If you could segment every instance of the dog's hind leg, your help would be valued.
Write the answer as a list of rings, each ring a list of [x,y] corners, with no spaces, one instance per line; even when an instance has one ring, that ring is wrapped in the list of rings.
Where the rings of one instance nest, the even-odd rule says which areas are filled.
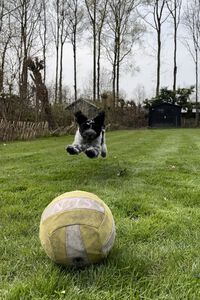
[[[107,148],[105,138],[105,130],[102,130],[102,134],[101,147],[101,155],[104,159],[107,155]]]
[[[107,148],[106,144],[103,144],[101,147],[101,155],[104,159],[107,155]]]

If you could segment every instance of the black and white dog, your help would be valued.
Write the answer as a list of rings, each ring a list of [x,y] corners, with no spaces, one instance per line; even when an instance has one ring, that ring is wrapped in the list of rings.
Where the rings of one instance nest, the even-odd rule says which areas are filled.
[[[103,111],[99,112],[97,116],[92,119],[88,119],[81,111],[79,111],[75,113],[76,120],[78,124],[78,128],[76,132],[73,144],[66,147],[66,150],[69,154],[74,155],[83,152],[90,158],[95,158],[101,155],[102,157],[106,157],[107,151],[107,149],[105,139],[105,128],[104,124],[105,116],[105,112]]]

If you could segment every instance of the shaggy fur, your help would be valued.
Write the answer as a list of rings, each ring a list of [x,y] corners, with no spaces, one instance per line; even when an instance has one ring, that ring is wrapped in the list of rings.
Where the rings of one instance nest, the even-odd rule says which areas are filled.
[[[88,119],[81,111],[79,111],[75,113],[76,120],[78,124],[78,128],[76,132],[73,144],[66,147],[66,150],[69,154],[74,155],[84,152],[89,158],[95,158],[101,155],[102,157],[106,157],[107,151],[107,149],[105,141],[105,128],[104,124],[105,116],[105,112],[103,111],[99,113],[96,117],[92,119]]]

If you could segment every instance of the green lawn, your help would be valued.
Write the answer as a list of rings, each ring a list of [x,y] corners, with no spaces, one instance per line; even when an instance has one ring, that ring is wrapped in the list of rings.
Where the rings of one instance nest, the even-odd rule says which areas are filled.
[[[72,142],[73,137],[55,137],[31,141],[0,144],[0,184],[1,188],[0,201],[0,299],[21,300],[57,299],[78,300],[103,300],[162,299],[170,300],[200,299],[200,130],[196,129],[146,130],[109,132],[107,136],[109,154],[106,159],[88,159],[84,154],[74,157],[65,153],[65,145]],[[80,270],[64,269],[52,263],[41,248],[38,236],[40,218],[43,210],[51,200],[60,194],[77,189],[92,192],[98,195],[111,208],[116,224],[117,237],[113,249],[104,263]]]

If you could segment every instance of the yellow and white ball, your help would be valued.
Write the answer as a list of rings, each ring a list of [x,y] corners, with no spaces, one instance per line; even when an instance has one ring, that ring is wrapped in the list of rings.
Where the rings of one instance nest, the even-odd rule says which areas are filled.
[[[39,235],[42,246],[49,257],[56,263],[68,266],[82,266],[100,262],[104,258],[108,255],[114,243],[115,237],[115,223],[111,212],[108,206],[99,198],[94,194],[82,191],[74,191],[62,194],[53,200],[45,209],[42,214],[40,224],[40,231]]]

